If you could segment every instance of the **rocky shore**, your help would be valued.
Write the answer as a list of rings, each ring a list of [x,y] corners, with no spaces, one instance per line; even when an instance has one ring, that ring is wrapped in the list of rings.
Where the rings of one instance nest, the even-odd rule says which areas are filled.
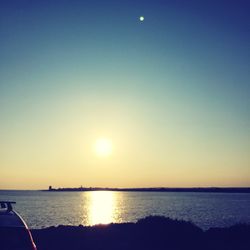
[[[214,228],[204,231],[190,222],[175,220],[159,216],[151,216],[139,220],[135,223],[127,223],[103,225],[98,225],[90,227],[81,226],[65,226],[51,227],[43,229],[36,229],[32,230],[32,234],[37,246],[38,250],[126,250],[164,250],[185,250],[189,249],[196,250],[250,250],[250,224],[240,224],[225,228]]]

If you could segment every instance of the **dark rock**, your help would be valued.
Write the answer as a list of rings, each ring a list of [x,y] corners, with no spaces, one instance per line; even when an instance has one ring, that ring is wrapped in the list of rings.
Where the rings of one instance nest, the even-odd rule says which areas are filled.
[[[150,216],[133,223],[129,223],[102,225],[98,225],[90,227],[80,226],[62,226],[39,229],[32,230],[33,237],[37,245],[38,250],[62,250],[66,249],[73,250],[128,250],[164,250],[168,249],[175,250],[211,250],[250,250],[250,225],[237,225],[227,228],[213,228],[204,232],[197,226],[190,222],[175,220],[159,216]]]

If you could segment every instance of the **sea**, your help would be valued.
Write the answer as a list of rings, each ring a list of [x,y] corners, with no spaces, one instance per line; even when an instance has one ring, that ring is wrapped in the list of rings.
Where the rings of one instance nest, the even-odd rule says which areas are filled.
[[[0,193],[0,200],[8,200],[17,202],[14,206],[15,210],[22,216],[30,228],[34,229],[60,225],[81,225],[88,226],[100,224],[131,222],[135,222],[139,219],[151,215],[158,215],[168,217],[175,219],[190,221],[205,230],[212,227],[224,227],[233,225],[239,223],[250,223],[250,193],[208,193],[186,192],[132,192],[110,191],[65,192],[27,191],[2,190]]]

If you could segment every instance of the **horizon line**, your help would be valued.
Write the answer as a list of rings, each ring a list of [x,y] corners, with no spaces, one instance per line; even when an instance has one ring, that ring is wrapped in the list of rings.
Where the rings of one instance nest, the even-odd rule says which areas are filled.
[[[115,190],[119,191],[120,190],[158,190],[163,189],[161,190],[176,189],[190,190],[195,189],[243,189],[250,189],[250,186],[205,186],[179,187],[164,186],[156,187],[158,186],[150,187],[101,187],[97,186],[83,187],[84,186],[76,187],[60,187],[54,188],[52,185],[51,188],[43,189],[19,189],[11,188],[5,189],[0,188],[0,191],[47,191],[49,190],[53,191],[66,190],[66,189],[80,191],[81,189],[88,190],[94,190],[99,191],[95,189],[104,190],[111,190],[109,191]]]

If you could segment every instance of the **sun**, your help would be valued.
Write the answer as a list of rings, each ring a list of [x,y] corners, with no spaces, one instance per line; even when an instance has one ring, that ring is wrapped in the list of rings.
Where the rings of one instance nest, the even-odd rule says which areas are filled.
[[[109,156],[112,152],[112,144],[110,140],[106,138],[100,138],[96,140],[94,148],[97,155],[100,156]]]

